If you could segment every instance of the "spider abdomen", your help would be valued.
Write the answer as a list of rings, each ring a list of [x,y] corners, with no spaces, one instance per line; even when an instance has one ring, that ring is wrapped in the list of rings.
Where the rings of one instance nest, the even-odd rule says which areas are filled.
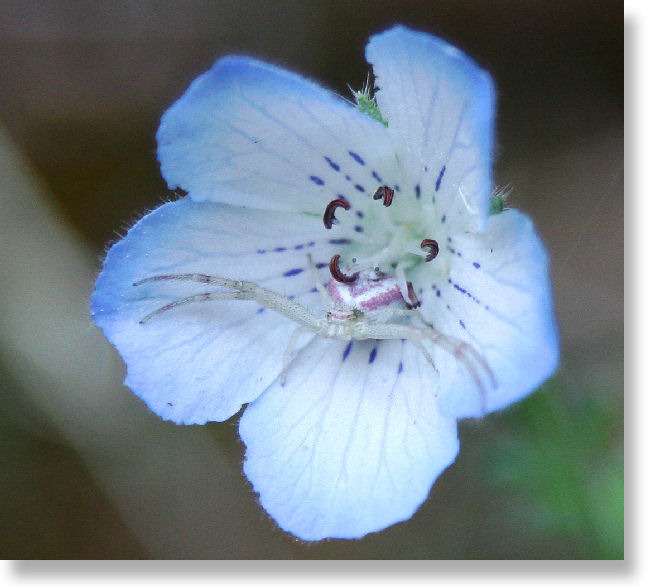
[[[389,275],[380,272],[370,271],[361,271],[354,283],[343,283],[331,278],[327,286],[327,290],[333,305],[330,313],[333,317],[344,320],[353,317],[356,311],[369,316],[380,313],[392,306],[397,305],[403,309],[405,302],[398,281]]]

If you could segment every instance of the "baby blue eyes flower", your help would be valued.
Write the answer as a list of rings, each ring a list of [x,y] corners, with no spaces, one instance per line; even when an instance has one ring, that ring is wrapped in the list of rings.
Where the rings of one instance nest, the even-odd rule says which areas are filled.
[[[170,188],[186,190],[187,197],[163,205],[144,217],[108,253],[92,299],[93,318],[127,363],[126,384],[161,417],[184,425],[227,420],[248,403],[238,426],[247,451],[243,468],[264,507],[281,528],[305,540],[360,537],[411,517],[458,451],[457,420],[499,410],[533,391],[556,368],[558,353],[546,253],[529,219],[517,211],[491,206],[494,93],[491,78],[466,56],[437,38],[399,26],[371,38],[365,53],[375,75],[376,94],[358,96],[357,107],[299,76],[245,57],[225,57],[192,83],[189,89],[163,116],[158,135],[160,168]]]

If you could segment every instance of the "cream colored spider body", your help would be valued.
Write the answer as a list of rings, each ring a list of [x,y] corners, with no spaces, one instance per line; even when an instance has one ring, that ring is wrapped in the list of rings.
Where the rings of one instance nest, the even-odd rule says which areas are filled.
[[[310,332],[325,338],[347,341],[354,340],[409,340],[420,350],[435,369],[434,361],[423,343],[429,341],[450,353],[463,364],[475,381],[485,406],[485,386],[482,380],[487,377],[492,387],[496,386],[492,371],[484,359],[472,346],[461,340],[444,334],[435,329],[422,318],[412,301],[408,302],[403,298],[400,286],[396,279],[377,271],[361,271],[350,284],[331,278],[326,288],[318,281],[317,286],[329,308],[325,317],[318,317],[306,307],[289,298],[250,282],[200,274],[159,275],[143,279],[132,285],[137,286],[151,282],[174,280],[194,281],[226,289],[191,296],[174,301],[145,316],[140,322],[144,324],[159,315],[181,305],[196,302],[227,300],[251,300],[296,322],[299,326],[292,335],[284,355],[281,382],[284,386],[295,347],[301,335]],[[399,320],[407,316],[416,316],[423,326],[414,326]]]

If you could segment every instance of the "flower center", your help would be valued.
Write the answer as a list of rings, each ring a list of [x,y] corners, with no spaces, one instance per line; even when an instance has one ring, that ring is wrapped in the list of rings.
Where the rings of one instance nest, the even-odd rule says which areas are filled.
[[[414,306],[419,305],[411,282],[407,280],[406,273],[418,264],[430,262],[437,257],[439,250],[438,242],[426,233],[431,231],[431,223],[421,206],[399,205],[399,198],[395,198],[394,189],[384,185],[379,187],[365,208],[352,211],[349,202],[341,198],[334,200],[327,205],[323,217],[323,222],[326,229],[330,229],[340,221],[334,215],[338,208],[342,208],[346,211],[341,213],[341,223],[351,237],[350,242],[343,255],[339,254],[334,255],[330,263],[330,271],[333,279],[341,283],[351,284],[356,280],[360,271],[378,271],[394,276],[399,283],[404,299]],[[363,219],[364,224],[350,225],[350,221],[354,222],[355,218]]]

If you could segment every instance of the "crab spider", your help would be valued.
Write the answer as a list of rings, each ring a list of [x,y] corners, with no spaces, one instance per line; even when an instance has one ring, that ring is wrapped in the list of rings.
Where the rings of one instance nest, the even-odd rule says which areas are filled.
[[[404,299],[397,279],[379,271],[363,270],[355,274],[353,278],[340,279],[343,275],[338,268],[338,259],[336,254],[330,265],[332,276],[325,288],[317,279],[317,287],[323,296],[329,310],[324,318],[318,317],[307,308],[289,298],[250,282],[202,274],[157,275],[137,281],[132,285],[137,286],[151,282],[171,280],[191,281],[224,288],[225,290],[207,292],[179,299],[159,308],[142,318],[140,324],[145,324],[155,317],[176,307],[195,302],[226,300],[251,300],[296,322],[299,326],[291,337],[284,354],[281,384],[284,385],[294,349],[301,335],[311,332],[322,337],[346,341],[371,339],[380,340],[400,339],[411,341],[423,354],[435,370],[435,363],[423,342],[428,341],[450,353],[465,367],[475,382],[481,397],[483,412],[487,412],[484,380],[486,377],[492,387],[496,387],[495,376],[484,358],[468,343],[440,332],[427,323],[416,308],[419,304],[411,286],[409,290],[409,302]],[[415,315],[423,326],[415,326],[394,321],[397,318]]]

